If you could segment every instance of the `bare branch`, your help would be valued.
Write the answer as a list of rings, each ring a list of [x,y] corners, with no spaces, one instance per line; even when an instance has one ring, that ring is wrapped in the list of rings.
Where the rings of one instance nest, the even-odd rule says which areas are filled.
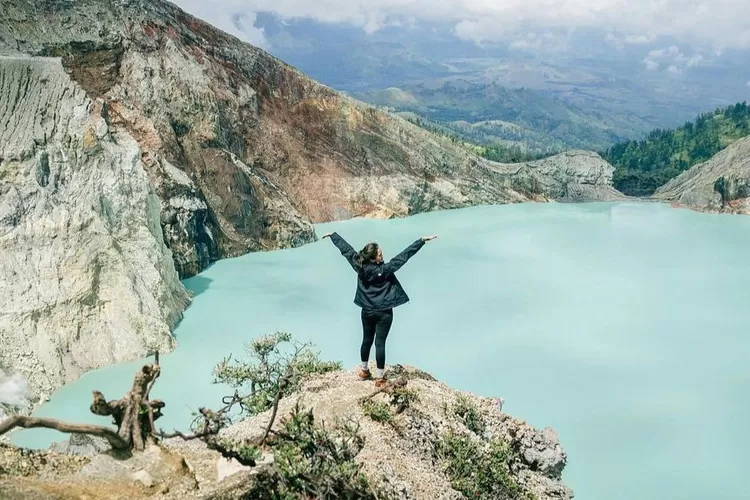
[[[279,382],[278,390],[274,399],[271,417],[268,423],[263,436],[260,442],[260,447],[265,444],[277,415],[279,403],[284,389],[291,379],[293,372],[292,365],[290,364],[284,377]]]
[[[149,427],[149,435],[153,437],[153,432],[155,428],[154,422],[155,418],[154,413],[154,409],[149,400],[150,393],[156,381],[160,375],[159,357],[159,353],[158,349],[155,353],[155,360],[152,366],[152,378],[147,387],[143,399],[143,403],[147,408]]]
[[[0,423],[0,436],[14,428],[18,427],[25,428],[46,428],[68,433],[79,433],[97,436],[107,439],[110,444],[114,449],[122,450],[130,448],[130,443],[124,440],[112,429],[103,426],[83,424],[73,424],[55,419],[47,418],[41,418],[22,416],[13,416]]]

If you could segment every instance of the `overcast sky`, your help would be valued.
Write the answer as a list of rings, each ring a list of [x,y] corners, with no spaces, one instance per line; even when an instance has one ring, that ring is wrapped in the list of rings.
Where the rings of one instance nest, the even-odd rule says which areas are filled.
[[[371,33],[387,25],[438,21],[452,23],[456,37],[474,41],[517,40],[521,45],[530,43],[518,36],[530,29],[538,31],[538,37],[544,37],[545,29],[593,27],[611,31],[608,42],[617,45],[646,43],[661,35],[673,36],[685,43],[702,45],[706,50],[719,51],[729,48],[750,48],[750,18],[747,14],[747,0],[422,0],[212,0],[174,0],[177,4],[196,15],[255,44],[264,45],[263,34],[253,26],[255,12],[264,11],[274,12],[287,19],[304,17],[321,21],[347,23]]]

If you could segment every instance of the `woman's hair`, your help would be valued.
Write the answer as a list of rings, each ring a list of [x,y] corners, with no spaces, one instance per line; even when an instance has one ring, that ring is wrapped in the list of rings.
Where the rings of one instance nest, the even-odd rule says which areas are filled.
[[[362,273],[364,268],[364,264],[371,262],[375,260],[378,254],[379,245],[374,242],[367,244],[361,251],[356,254],[355,259],[358,269],[360,276]]]

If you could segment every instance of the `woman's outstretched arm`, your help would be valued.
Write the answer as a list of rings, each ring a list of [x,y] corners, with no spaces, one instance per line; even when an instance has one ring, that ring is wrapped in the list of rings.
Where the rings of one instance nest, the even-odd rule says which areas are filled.
[[[357,270],[355,259],[356,256],[356,252],[353,247],[340,236],[335,232],[331,232],[333,233],[328,233],[322,236],[322,239],[330,238],[334,245],[338,248],[341,253],[350,264],[355,271]]]
[[[413,256],[422,248],[426,242],[438,237],[434,235],[432,236],[426,236],[417,240],[399,254],[384,264],[382,270],[383,274],[390,274],[394,273],[399,269]]]

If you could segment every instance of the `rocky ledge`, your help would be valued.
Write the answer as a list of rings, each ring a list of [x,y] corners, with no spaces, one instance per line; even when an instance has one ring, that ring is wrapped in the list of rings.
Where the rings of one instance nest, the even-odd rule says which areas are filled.
[[[374,383],[359,381],[353,371],[337,371],[307,380],[298,392],[280,400],[279,415],[286,418],[298,406],[311,410],[316,422],[330,428],[341,422],[350,422],[358,426],[363,443],[354,460],[371,483],[390,499],[456,500],[467,497],[467,488],[478,486],[484,473],[504,481],[508,494],[499,494],[498,484],[482,486],[494,489],[495,494],[479,493],[478,498],[502,498],[571,499],[573,494],[560,478],[566,463],[566,456],[553,429],[537,430],[526,423],[503,412],[496,399],[458,392],[416,368],[395,366],[390,372],[395,384],[405,383],[414,396],[401,413],[392,410],[386,393],[375,394]],[[118,457],[111,452],[95,454],[100,445],[77,437],[75,445],[57,447],[68,454],[50,451],[31,452],[6,446],[0,448],[0,496],[20,500],[86,498],[92,499],[141,499],[150,498],[241,499],[250,491],[262,472],[274,466],[273,446],[267,448],[254,467],[243,466],[222,457],[199,440],[170,439],[127,457]],[[270,417],[269,411],[224,429],[221,437],[239,442],[261,436]],[[472,458],[470,450],[484,450],[494,447],[503,449],[502,457],[492,454],[494,471],[484,471],[488,464],[468,463],[471,477],[461,477],[460,464],[451,461]],[[362,402],[369,398],[372,403],[394,411],[389,418],[375,418],[378,412],[366,409]],[[456,457],[448,453],[436,454],[448,437],[463,452]],[[278,419],[273,428],[278,431],[283,422]],[[81,450],[88,452],[90,456],[80,456]]]

